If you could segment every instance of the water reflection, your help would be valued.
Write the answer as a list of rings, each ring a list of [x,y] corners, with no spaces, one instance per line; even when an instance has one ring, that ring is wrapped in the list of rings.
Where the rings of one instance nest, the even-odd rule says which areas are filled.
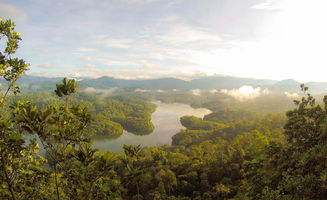
[[[171,137],[178,132],[184,127],[179,122],[180,117],[187,115],[191,115],[201,117],[210,113],[210,110],[202,108],[198,109],[195,109],[185,104],[167,104],[156,101],[157,108],[152,117],[152,121],[155,127],[154,131],[150,135],[146,135],[142,136],[132,134],[125,131],[119,138],[115,139],[109,137],[103,136],[95,137],[93,140],[93,147],[94,147],[102,151],[109,150],[112,152],[121,152],[123,144],[133,145],[152,146],[158,145],[171,144]]]

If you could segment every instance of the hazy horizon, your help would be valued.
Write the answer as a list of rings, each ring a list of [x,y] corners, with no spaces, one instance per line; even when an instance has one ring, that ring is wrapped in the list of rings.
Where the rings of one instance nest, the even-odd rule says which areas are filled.
[[[127,79],[152,79],[166,77],[189,79],[215,75],[220,75],[250,78],[279,80],[292,79],[302,82],[325,82],[324,73],[320,73],[327,64],[327,59],[324,53],[327,43],[326,33],[327,29],[324,25],[324,20],[327,16],[327,2],[320,0],[314,0],[309,2],[302,0],[242,0],[238,1],[222,0],[218,1],[174,0],[110,0],[106,1],[94,0],[51,1],[33,0],[0,0],[0,19],[12,19],[17,25],[16,30],[21,32],[23,39],[17,54],[31,64],[29,75],[60,77],[64,76],[77,77],[90,77],[94,78],[104,76]]]
[[[73,74],[65,74],[57,75],[45,74],[47,75],[39,74],[33,74],[27,73],[26,76],[34,77],[53,78],[65,78],[65,77],[77,80],[90,79],[96,79],[105,77],[124,80],[152,80],[169,78],[182,80],[187,81],[198,79],[206,78],[225,77],[245,79],[251,79],[275,81],[277,83],[281,81],[295,81],[301,83],[317,82],[318,83],[327,83],[327,81],[314,81],[310,80],[306,81],[300,81],[292,78],[282,79],[259,78],[251,77],[245,77],[221,74],[205,75],[190,77],[182,77],[184,76],[178,77],[172,76],[152,77],[121,77],[123,78],[108,75],[96,76],[97,77],[80,76],[76,76]]]

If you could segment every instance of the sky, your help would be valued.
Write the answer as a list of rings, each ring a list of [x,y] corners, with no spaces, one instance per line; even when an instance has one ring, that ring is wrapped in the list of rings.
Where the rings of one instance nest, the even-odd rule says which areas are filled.
[[[31,65],[28,73],[32,75],[49,76],[92,77],[110,76],[118,78],[131,79],[144,79],[164,77],[173,77],[187,79],[215,75],[228,75],[242,77],[263,78],[279,80],[291,78],[302,82],[313,81],[326,81],[325,69],[327,65],[327,23],[327,0],[162,0],[0,0],[0,19],[12,19],[16,24],[16,30],[20,32],[23,38],[16,56],[23,58]],[[2,41],[0,48],[5,48]]]

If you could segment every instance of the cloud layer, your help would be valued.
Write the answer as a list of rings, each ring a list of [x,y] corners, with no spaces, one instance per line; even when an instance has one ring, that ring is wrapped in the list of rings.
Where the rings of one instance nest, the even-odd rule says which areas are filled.
[[[263,89],[263,91],[260,87],[256,88],[250,86],[245,85],[237,89],[228,90],[224,89],[220,91],[223,93],[229,95],[241,101],[252,99],[256,98],[262,95],[267,95],[271,93],[271,91],[267,89]]]
[[[30,0],[3,0],[0,4],[0,18],[11,18],[18,23],[17,29],[23,33],[23,42],[18,52],[18,56],[25,58],[31,65],[30,73],[34,74],[57,75],[73,74],[83,76],[91,76],[110,75],[120,78],[156,78],[160,76],[187,77],[196,76],[195,72],[208,75],[217,74],[233,75],[245,77],[280,79],[294,78],[300,81],[307,81],[311,80],[320,81],[325,80],[324,74],[318,72],[327,65],[327,60],[324,54],[327,43],[327,29],[325,25],[327,4],[326,0],[313,0],[310,4],[305,0],[243,0],[238,2],[227,0],[214,1],[210,0],[173,0],[169,1],[161,0],[76,0],[66,1],[62,0],[52,1]]]
[[[11,19],[16,23],[21,24],[26,22],[28,17],[27,13],[24,10],[17,7],[13,5],[5,3],[1,3],[0,1],[0,18],[7,19]]]

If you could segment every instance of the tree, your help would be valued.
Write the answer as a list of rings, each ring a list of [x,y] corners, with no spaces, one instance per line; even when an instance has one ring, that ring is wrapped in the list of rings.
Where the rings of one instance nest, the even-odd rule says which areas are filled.
[[[38,151],[39,147],[34,139],[30,139],[28,143],[20,132],[14,129],[14,124],[7,119],[5,119],[0,116],[0,183],[1,181],[0,196],[1,199],[10,199],[14,200],[23,199],[39,199],[43,192],[34,192],[36,188],[40,189],[45,181],[48,174],[45,169],[41,167],[46,162],[42,157],[38,156]],[[6,88],[0,94],[0,109],[3,109],[7,96],[11,93],[16,94],[20,91],[18,86],[14,85],[19,77],[25,73],[28,68],[29,64],[26,64],[24,60],[12,57],[18,48],[18,44],[21,39],[19,33],[15,31],[15,24],[10,20],[4,21],[0,18],[0,39],[6,39],[6,46],[4,50],[0,52],[0,80],[6,84]],[[31,183],[35,183],[34,187]]]
[[[245,163],[245,173],[248,196],[257,199],[302,199],[315,200],[327,198],[327,130],[327,95],[323,100],[324,104],[323,107],[315,102],[317,101],[306,91],[309,89],[302,84],[301,89],[304,94],[303,99],[294,101],[297,107],[287,113],[288,120],[285,126],[285,133],[288,143],[284,146],[273,143],[266,149],[266,154],[264,158],[250,161]]]
[[[57,96],[61,97],[70,95],[76,93],[77,91],[78,84],[76,84],[74,79],[69,79],[65,78],[62,80],[62,84],[56,84],[56,88],[55,92]]]
[[[16,58],[12,58],[12,55],[15,53],[19,46],[19,41],[21,40],[20,33],[15,31],[15,24],[10,20],[3,21],[0,17],[0,39],[7,39],[6,47],[3,52],[0,52],[0,79],[4,79],[7,85],[7,89],[1,93],[0,98],[0,105],[3,105],[4,102],[9,93],[12,92],[15,94],[19,92],[19,87],[14,84],[20,76],[24,74],[28,69],[29,64],[25,63],[23,59]],[[1,88],[1,82],[0,85]]]
[[[115,177],[115,173],[112,169],[112,161],[105,155],[99,154],[96,150],[92,149],[89,137],[89,125],[91,121],[91,116],[86,107],[79,105],[70,105],[67,97],[77,91],[75,80],[64,79],[61,84],[57,84],[55,92],[59,98],[63,96],[66,100],[64,104],[37,105],[27,101],[16,101],[10,105],[11,119],[4,119],[0,115],[0,198],[16,200],[25,199],[74,199],[78,200],[91,199],[97,199],[120,198],[120,181],[112,181]],[[28,65],[22,60],[11,57],[18,47],[19,33],[14,31],[14,25],[10,20],[4,21],[0,20],[0,39],[7,38],[7,46],[4,51],[0,53],[0,76],[7,84],[7,89],[0,95],[0,107],[4,108],[6,97],[11,93],[15,94],[19,92],[19,88],[15,84],[16,80],[26,71]],[[37,138],[46,152],[47,160],[39,154],[39,144],[33,139],[27,138]]]

